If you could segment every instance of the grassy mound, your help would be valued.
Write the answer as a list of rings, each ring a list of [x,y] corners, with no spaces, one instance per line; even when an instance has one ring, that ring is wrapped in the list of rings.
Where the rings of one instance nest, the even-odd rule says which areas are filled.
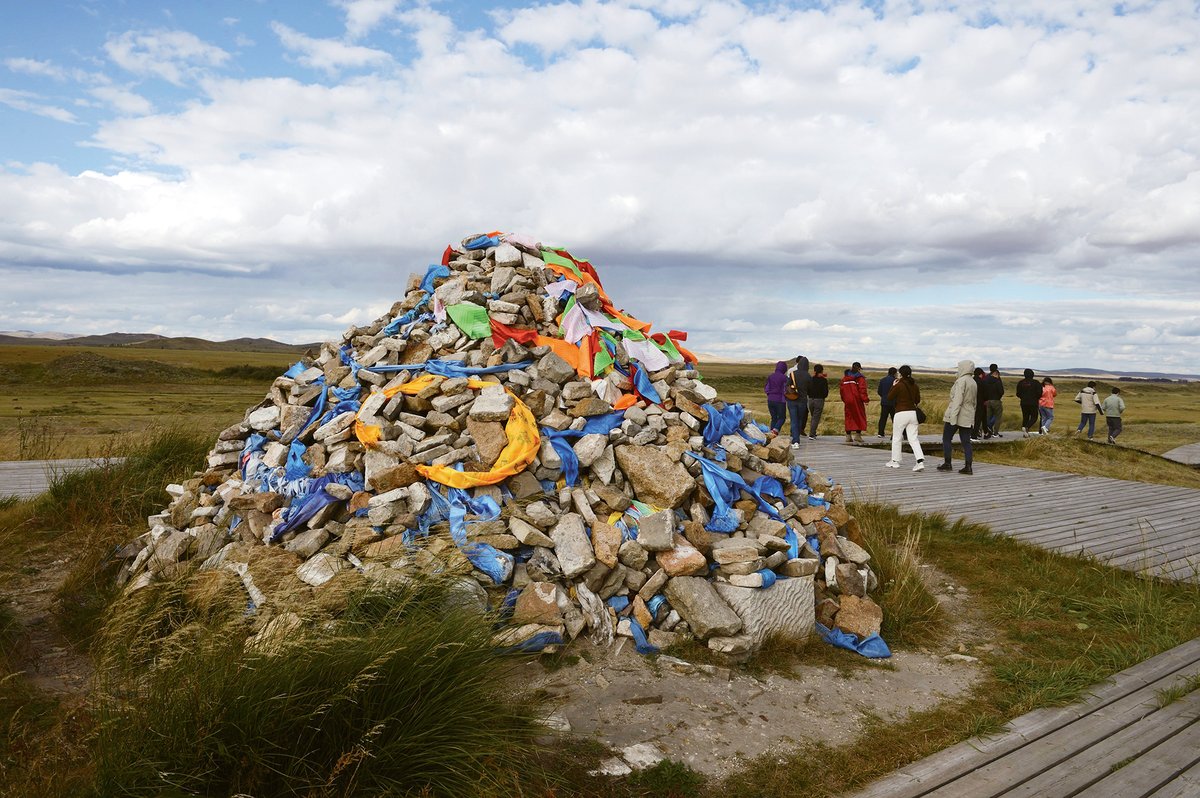
[[[100,794],[159,795],[164,793],[281,795],[459,795],[506,791],[503,782],[519,772],[538,732],[535,705],[506,686],[517,682],[506,672],[516,662],[492,648],[489,619],[456,602],[449,584],[432,580],[359,595],[341,619],[319,631],[297,631],[258,648],[245,646],[246,622],[230,610],[244,602],[235,579],[218,588],[193,579],[148,587],[117,606],[97,652],[102,678],[95,789]]]

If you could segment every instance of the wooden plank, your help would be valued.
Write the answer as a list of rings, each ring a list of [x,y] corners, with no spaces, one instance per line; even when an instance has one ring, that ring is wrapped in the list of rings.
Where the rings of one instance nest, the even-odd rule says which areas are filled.
[[[1200,512],[1200,496],[1193,507],[1170,505],[1164,505],[1154,508],[1154,513],[1147,513],[1144,508],[1133,508],[1123,511],[1110,511],[1088,503],[1070,504],[1037,516],[1036,520],[1039,524],[1039,534],[1048,538],[1069,534],[1081,528],[1139,528],[1138,519],[1148,519],[1152,525],[1157,519],[1172,520]]]
[[[1200,793],[1200,764],[1196,764],[1178,776],[1149,795],[1147,798],[1196,798]]]
[[[949,784],[927,793],[928,798],[958,798],[962,796],[997,796],[1028,779],[1047,771],[1158,711],[1157,692],[1175,682],[1180,675],[1188,676],[1200,672],[1200,663],[1194,663],[1187,668],[1135,691],[1041,737],[1034,744],[1024,745],[991,762],[975,768]]]
[[[1077,798],[1145,798],[1183,774],[1200,762],[1200,723],[1194,723],[1183,730],[1121,768],[1076,794]]]
[[[1101,779],[1117,765],[1132,757],[1138,757],[1180,731],[1200,717],[1200,692],[1193,692],[1188,696],[1146,716],[1116,733],[1079,752],[1040,774],[1029,774],[1032,778],[1000,794],[1007,798],[1050,798],[1054,796],[1069,796]]]
[[[1067,707],[1039,709],[1016,718],[1007,725],[1005,733],[992,737],[967,740],[914,763],[874,783],[855,795],[855,798],[916,798],[1000,757],[1144,688],[1200,663],[1200,638],[1196,638],[1122,671],[1093,689],[1087,699]]]

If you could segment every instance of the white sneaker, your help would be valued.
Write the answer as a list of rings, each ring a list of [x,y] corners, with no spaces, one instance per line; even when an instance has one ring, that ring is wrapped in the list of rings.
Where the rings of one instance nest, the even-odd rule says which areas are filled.
[[[915,465],[912,470],[915,472],[920,472],[924,470],[925,466],[923,460],[919,460]]]
[[[900,463],[894,460],[889,461],[885,464],[887,468],[900,468]]]
[[[1028,428],[1022,428],[1023,437],[1027,438],[1029,437],[1029,433]]]
[[[1041,427],[1040,430],[1039,434],[1042,435],[1047,435],[1048,431],[1046,427]]]
[[[798,449],[801,447],[800,446],[799,442],[794,442],[790,445],[792,449]]]

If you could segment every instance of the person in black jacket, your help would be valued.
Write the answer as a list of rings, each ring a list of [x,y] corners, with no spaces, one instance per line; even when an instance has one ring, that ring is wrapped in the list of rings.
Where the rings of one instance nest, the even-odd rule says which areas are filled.
[[[829,392],[827,377],[824,371],[823,364],[815,364],[808,391],[808,405],[810,421],[810,429],[808,439],[815,440],[824,405]]]
[[[1042,383],[1035,379],[1035,374],[1032,369],[1026,368],[1023,373],[1025,377],[1017,384],[1016,393],[1020,403],[1022,418],[1022,432],[1024,437],[1028,437],[1031,428],[1037,429],[1039,422],[1039,402],[1042,396]]]
[[[1005,392],[997,364],[993,363],[989,367],[989,373],[983,380],[980,386],[981,394],[985,401],[987,415],[986,420],[985,438],[994,437],[1003,437],[999,431],[1003,411],[1002,398]]]
[[[984,370],[977,366],[973,371],[973,378],[975,383],[977,400],[975,407],[974,423],[970,437],[972,441],[980,441],[991,436],[987,431],[987,416],[983,390]]]
[[[889,419],[894,420],[896,409],[895,403],[888,401],[889,393],[897,378],[898,369],[890,366],[886,376],[880,379],[877,389],[877,393],[880,398],[880,413],[877,432],[879,438],[884,438],[886,426]]]

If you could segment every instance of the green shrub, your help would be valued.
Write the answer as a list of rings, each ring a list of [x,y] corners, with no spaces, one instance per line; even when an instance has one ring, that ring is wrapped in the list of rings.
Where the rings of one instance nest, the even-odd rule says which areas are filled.
[[[159,511],[168,501],[164,489],[168,483],[187,477],[202,464],[210,443],[197,435],[175,430],[158,430],[134,448],[121,461],[109,462],[92,469],[63,474],[54,479],[47,492],[36,501],[38,523],[45,528],[75,528],[142,524],[147,516]]]
[[[222,368],[213,372],[218,378],[270,383],[281,375],[283,369],[276,366],[258,366],[247,364],[241,364]]]
[[[157,795],[173,791],[190,794],[316,795],[399,794],[465,795],[493,789],[522,768],[539,730],[535,705],[512,692],[506,670],[516,662],[493,649],[488,618],[454,600],[446,583],[428,582],[361,596],[338,622],[294,633],[281,646],[253,648],[246,646],[247,622],[220,608],[220,601],[201,604],[187,585],[178,582],[145,588],[117,606],[99,647],[102,695],[95,789],[101,794]]]
[[[634,794],[648,798],[690,798],[700,795],[705,782],[704,776],[683,763],[672,760],[663,760],[652,767],[632,773],[627,781],[635,790]]]

